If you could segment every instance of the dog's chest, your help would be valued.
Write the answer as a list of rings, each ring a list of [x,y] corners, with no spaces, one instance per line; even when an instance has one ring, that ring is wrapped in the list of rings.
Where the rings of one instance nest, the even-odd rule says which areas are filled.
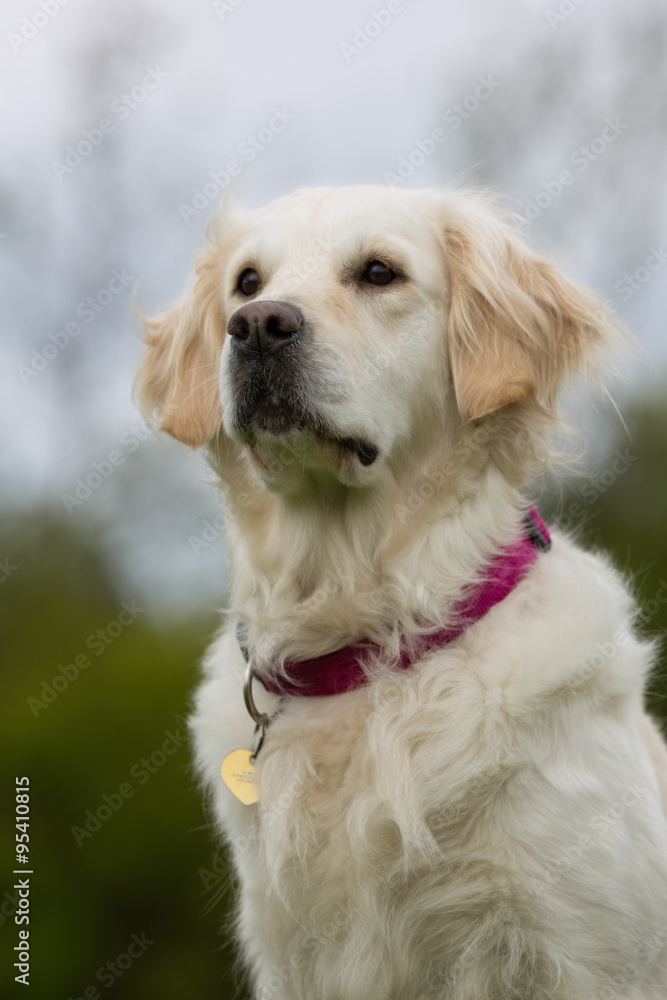
[[[210,770],[218,816],[227,833],[241,877],[245,909],[254,928],[263,925],[270,912],[271,937],[277,936],[276,926],[307,929],[306,940],[340,942],[359,917],[360,906],[400,911],[421,881],[432,889],[434,881],[453,886],[462,875],[458,857],[469,850],[470,824],[489,799],[489,790],[502,771],[505,752],[495,726],[464,706],[470,702],[470,680],[452,670],[449,683],[444,680],[448,668],[440,664],[438,684],[427,701],[416,676],[334,698],[294,699],[269,727],[256,766],[262,796],[257,804],[243,807],[219,779],[219,763],[234,743],[249,746],[253,727],[237,696],[225,700],[223,718],[218,717],[219,750]]]
[[[429,970],[432,997],[458,994],[452,989],[484,966],[492,980],[541,982],[545,989],[515,994],[545,998],[556,981],[559,957],[568,955],[571,924],[605,971],[632,949],[624,942],[622,913],[630,906],[639,935],[652,929],[664,911],[665,869],[649,871],[641,855],[628,864],[629,827],[636,841],[649,839],[660,809],[645,797],[602,837],[591,837],[592,820],[621,797],[629,781],[647,780],[635,760],[628,729],[597,711],[595,699],[546,695],[558,682],[560,691],[582,657],[571,654],[560,666],[550,664],[539,638],[530,642],[530,678],[510,681],[527,657],[517,655],[513,644],[527,641],[517,629],[505,629],[501,637],[489,635],[487,667],[472,640],[422,662],[417,669],[382,679],[358,691],[330,698],[292,698],[270,726],[258,760],[261,801],[244,807],[220,779],[220,763],[229,750],[251,745],[253,725],[243,705],[240,655],[231,640],[212,654],[220,667],[200,689],[193,726],[199,767],[212,791],[217,819],[229,842],[240,879],[238,932],[260,982],[271,983],[276,968],[291,986],[275,997],[322,997],[309,975],[340,985],[353,968],[357,987],[350,981],[341,997],[414,997],[422,970]],[[624,663],[589,682],[607,686],[623,681],[620,699],[636,698],[627,676],[636,673],[638,689],[644,668],[637,648],[623,644]],[[594,897],[596,908],[612,914],[601,931],[582,916]],[[584,863],[562,871],[565,850],[585,843]],[[516,965],[540,943],[542,967]],[[577,740],[552,740],[565,724],[577,733]],[[580,890],[576,888],[590,867],[601,874]],[[602,753],[612,725],[615,750],[613,757]],[[635,884],[641,884],[641,906],[629,903]],[[396,993],[396,982],[410,984]]]

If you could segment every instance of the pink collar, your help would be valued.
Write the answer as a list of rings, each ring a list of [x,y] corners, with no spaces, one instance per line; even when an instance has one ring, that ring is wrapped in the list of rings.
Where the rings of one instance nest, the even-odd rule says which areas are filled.
[[[456,625],[420,636],[410,650],[404,649],[400,652],[396,666],[406,669],[431,650],[450,643],[511,593],[537,558],[539,552],[551,548],[551,538],[547,527],[534,506],[530,505],[523,520],[523,535],[496,555],[489,564],[483,580],[470,589],[467,595],[457,604]],[[355,690],[369,681],[363,664],[370,654],[382,653],[382,647],[375,643],[362,641],[307,660],[285,662],[287,676],[275,679],[263,674],[257,675],[267,690],[278,695],[311,696],[327,696]],[[247,651],[241,646],[246,658]]]

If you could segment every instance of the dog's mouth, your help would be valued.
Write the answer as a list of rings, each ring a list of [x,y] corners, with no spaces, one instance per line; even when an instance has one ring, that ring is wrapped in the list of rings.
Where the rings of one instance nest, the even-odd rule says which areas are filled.
[[[315,442],[334,452],[340,460],[356,458],[362,466],[369,467],[378,459],[379,449],[373,442],[362,437],[344,435],[338,432],[314,410],[308,408],[291,392],[284,392],[272,387],[260,391],[256,384],[251,396],[247,396],[237,408],[235,424],[247,444],[255,451],[260,440],[267,437],[284,439],[310,437]]]
[[[295,458],[311,456],[317,461],[317,455],[332,458],[339,467],[358,462],[362,467],[372,467],[379,455],[379,449],[373,441],[349,428],[338,428],[331,417],[322,413],[323,404],[335,413],[336,397],[328,397],[317,368],[310,360],[306,350],[302,345],[297,353],[294,345],[287,345],[274,355],[257,359],[232,355],[229,370],[233,402],[228,411],[230,427],[250,448],[257,461],[262,465],[262,458],[275,452],[275,445],[279,444],[281,453],[294,451]],[[324,393],[324,403],[317,404],[317,392]]]
[[[360,462],[364,466],[371,466],[376,460],[379,453],[378,448],[370,442],[361,439],[353,438],[344,438],[339,440],[340,446],[357,456]]]

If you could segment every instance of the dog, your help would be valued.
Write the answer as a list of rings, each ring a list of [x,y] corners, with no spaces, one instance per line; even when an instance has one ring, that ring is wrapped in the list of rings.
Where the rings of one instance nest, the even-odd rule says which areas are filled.
[[[189,291],[168,311],[147,319],[136,387],[140,406],[166,433],[205,452],[224,489],[231,594],[224,627],[208,652],[191,722],[197,767],[240,883],[235,929],[256,1000],[622,1000],[663,1000],[667,994],[667,755],[660,731],[643,707],[645,684],[658,654],[654,643],[636,633],[636,605],[625,581],[604,555],[587,553],[563,532],[549,530],[523,492],[553,461],[562,424],[558,395],[570,378],[595,376],[620,333],[597,299],[527,247],[509,217],[486,194],[368,187],[303,189],[250,212],[226,198],[217,209]]]

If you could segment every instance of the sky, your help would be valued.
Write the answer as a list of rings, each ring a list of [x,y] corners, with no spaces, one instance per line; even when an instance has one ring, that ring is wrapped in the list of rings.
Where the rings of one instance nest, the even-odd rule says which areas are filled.
[[[224,548],[214,492],[201,459],[176,443],[150,436],[133,405],[131,387],[139,348],[132,296],[148,311],[166,306],[183,291],[215,201],[235,175],[236,195],[252,206],[304,185],[359,183],[490,187],[526,217],[525,238],[616,307],[637,337],[614,393],[620,401],[663,391],[667,364],[664,318],[667,293],[667,102],[667,12],[657,0],[641,0],[631,7],[616,1],[477,0],[468,4],[419,0],[308,2],[304,0],[200,0],[186,5],[172,0],[45,0],[26,3],[10,0],[0,11],[0,107],[3,119],[3,155],[0,161],[0,257],[2,281],[0,500],[7,509],[49,504],[69,520],[97,533],[122,585],[149,595],[156,612],[179,613],[219,599],[225,584]],[[609,437],[610,412],[584,424],[592,451]],[[68,499],[95,471],[100,482],[78,503]]]

